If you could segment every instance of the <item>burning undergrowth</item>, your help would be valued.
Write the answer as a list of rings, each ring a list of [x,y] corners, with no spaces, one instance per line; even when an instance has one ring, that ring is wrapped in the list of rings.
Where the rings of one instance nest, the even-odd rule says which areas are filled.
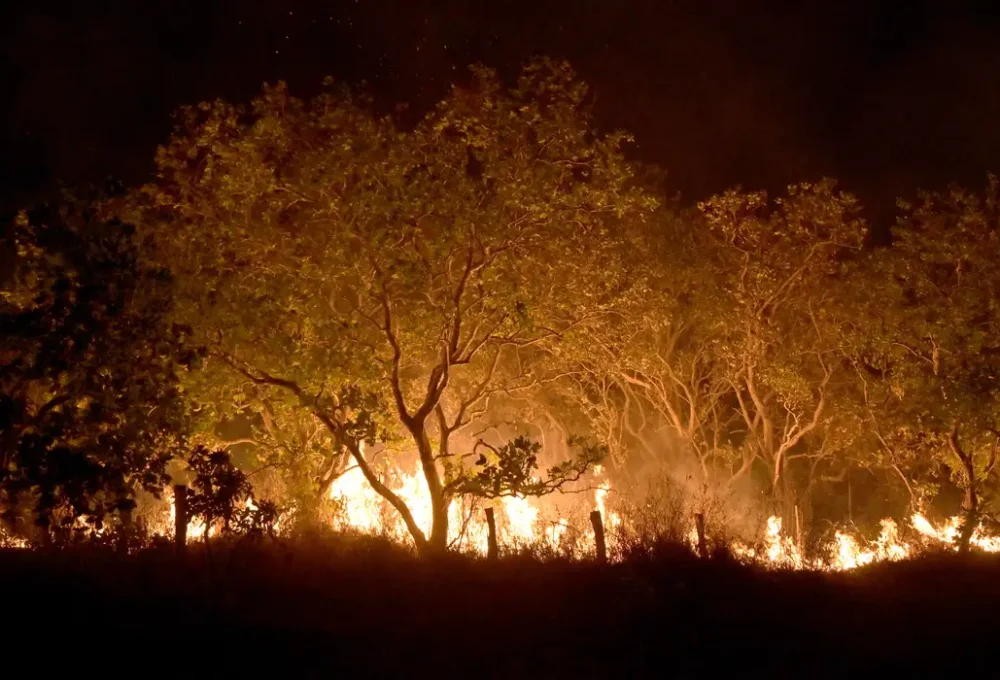
[[[675,482],[648,483],[641,487],[614,486],[605,468],[597,465],[585,479],[561,493],[539,498],[511,496],[491,500],[462,498],[452,502],[449,547],[454,553],[480,559],[488,555],[489,533],[486,510],[493,510],[500,556],[526,555],[543,560],[591,561],[596,558],[595,531],[590,515],[599,513],[606,539],[608,559],[614,563],[651,562],[673,554],[719,557],[768,569],[839,572],[886,562],[898,562],[936,553],[957,552],[964,521],[960,515],[934,521],[918,511],[905,520],[881,519],[877,532],[844,526],[833,527],[806,542],[800,532],[787,530],[779,516],[741,511],[731,500],[702,489],[697,497]],[[372,539],[405,552],[413,549],[412,540],[398,513],[370,487],[357,468],[348,468],[334,481],[320,513],[307,516],[286,504],[267,529],[272,538],[287,543],[317,530],[367,541]],[[176,503],[173,490],[168,488],[160,499],[145,494],[134,513],[132,546],[172,542],[176,526]],[[421,527],[430,527],[430,504],[419,471],[390,470],[383,479],[407,503]],[[221,520],[194,516],[187,525],[187,540],[200,542],[248,533],[236,527],[227,528]],[[976,552],[1000,553],[1000,538],[980,523],[972,533],[969,546]],[[75,532],[76,541],[108,541],[106,530],[80,525]],[[22,537],[0,532],[0,548],[29,548],[33,545]],[[251,514],[260,508],[249,494],[237,510]],[[699,517],[704,531],[699,536]]]

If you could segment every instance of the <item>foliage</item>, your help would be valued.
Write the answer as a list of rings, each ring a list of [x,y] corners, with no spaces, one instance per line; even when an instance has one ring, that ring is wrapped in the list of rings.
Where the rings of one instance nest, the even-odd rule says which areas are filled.
[[[587,114],[586,90],[566,65],[543,59],[527,65],[516,88],[505,89],[494,72],[475,66],[472,86],[454,91],[410,131],[372,114],[364,99],[333,88],[309,103],[291,98],[283,85],[267,88],[247,111],[220,101],[181,111],[177,132],[158,154],[158,179],[137,202],[137,213],[156,246],[156,261],[176,271],[182,285],[177,317],[197,325],[199,339],[210,345],[215,369],[197,391],[219,411],[263,413],[267,404],[286,428],[302,417],[324,425],[327,457],[347,451],[376,489],[404,516],[418,546],[427,540],[364,456],[362,442],[345,424],[364,411],[383,439],[417,451],[435,507],[431,544],[443,547],[447,532],[447,505],[461,478],[444,476],[438,461],[451,455],[450,444],[495,401],[560,379],[560,347],[614,310],[628,290],[628,241],[623,224],[651,209],[654,199],[630,184],[631,170],[621,155],[627,134],[596,135]],[[352,400],[339,398],[350,387]]]
[[[166,322],[171,305],[172,279],[164,269],[140,265],[133,227],[114,220],[102,222],[83,202],[69,201],[21,213],[4,227],[0,243],[5,263],[0,281],[0,501],[8,523],[23,513],[30,513],[41,527],[50,527],[56,518],[63,527],[81,518],[100,526],[108,512],[130,510],[137,488],[157,493],[168,480],[164,467],[182,443],[186,420],[179,375],[200,362],[201,354],[191,342],[191,328]]]
[[[221,520],[223,533],[228,533],[235,530],[242,534],[259,534],[265,532],[273,535],[275,525],[279,518],[278,507],[271,501],[255,501],[247,474],[235,467],[228,452],[221,450],[210,450],[203,446],[195,449],[187,460],[189,469],[194,475],[187,497],[188,511],[191,518],[202,517],[206,527],[212,527],[216,521]]]
[[[828,456],[829,395],[842,358],[844,326],[849,322],[828,299],[842,280],[850,254],[861,250],[866,232],[856,197],[836,190],[834,181],[795,185],[769,206],[766,194],[727,192],[700,205],[712,237],[718,245],[717,274],[730,301],[723,338],[718,347],[744,431],[739,444],[745,470],[758,461],[765,464],[773,493],[788,511],[796,503],[793,483],[786,486],[788,462],[799,456]]]
[[[473,495],[485,498],[498,498],[506,496],[540,496],[555,492],[568,483],[577,481],[594,465],[602,461],[607,453],[607,447],[588,445],[584,442],[571,441],[569,445],[580,443],[582,449],[578,456],[549,468],[545,478],[535,477],[541,444],[521,435],[497,448],[479,440],[470,455],[478,455],[474,470],[467,473],[455,487],[456,493]],[[480,446],[487,452],[479,452]]]
[[[859,379],[864,380],[866,401],[878,445],[878,461],[899,473],[918,501],[926,500],[940,481],[937,472],[939,465],[966,494],[966,510],[976,509],[982,494],[992,495],[1000,420],[998,290],[1000,283],[997,179],[991,176],[983,196],[956,187],[941,193],[922,193],[915,204],[904,203],[891,250],[873,255],[869,266],[880,279],[880,286],[868,292],[869,303],[861,308],[867,326]]]
[[[481,66],[412,127],[375,113],[368,97],[330,84],[310,102],[293,98],[282,83],[268,87],[247,107],[211,101],[179,111],[174,135],[157,152],[155,182],[103,204],[101,216],[75,202],[25,213],[4,226],[0,255],[0,498],[8,520],[33,512],[40,526],[100,524],[107,513],[129,510],[135,490],[161,488],[167,460],[194,443],[192,510],[229,531],[263,531],[277,519],[273,506],[254,503],[244,468],[269,475],[298,509],[322,509],[333,480],[352,464],[402,517],[421,552],[443,550],[449,543],[448,507],[456,501],[553,493],[603,458],[638,481],[668,474],[711,503],[758,490],[788,519],[808,514],[816,488],[840,484],[852,469],[868,470],[866,485],[909,496],[912,505],[961,500],[971,520],[992,512],[999,473],[998,181],[991,176],[983,193],[953,187],[903,203],[891,246],[870,247],[859,201],[829,179],[792,185],[779,196],[733,188],[687,209],[668,199],[663,171],[626,161],[628,134],[595,129],[586,88],[565,63],[537,58],[511,87]],[[418,461],[431,498],[433,525],[427,535],[385,480],[401,458]]]

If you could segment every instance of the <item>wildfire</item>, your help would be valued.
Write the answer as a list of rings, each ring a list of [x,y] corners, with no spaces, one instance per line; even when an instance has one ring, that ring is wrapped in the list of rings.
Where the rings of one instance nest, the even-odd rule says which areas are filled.
[[[351,468],[337,479],[331,487],[330,496],[341,512],[334,520],[334,527],[387,536],[401,542],[408,542],[411,538],[403,520],[367,482],[359,468]],[[558,548],[566,534],[569,524],[565,518],[557,518],[546,532],[541,508],[527,498],[510,496],[499,499],[494,506],[497,517],[498,531],[505,542],[516,546],[542,542]],[[431,500],[419,467],[412,474],[398,469],[392,472],[384,482],[405,502],[418,526],[427,535],[432,528],[433,516]],[[488,547],[488,528],[480,510],[469,516],[460,503],[453,502],[448,509],[451,545],[461,550],[485,555]]]
[[[878,562],[898,561],[912,557],[932,547],[956,550],[963,520],[960,516],[951,517],[936,528],[923,514],[914,513],[909,521],[921,542],[916,544],[902,540],[898,525],[891,519],[882,519],[880,535],[874,541],[868,542],[842,530],[836,531],[833,540],[820,551],[824,556],[809,560],[804,558],[800,549],[791,538],[782,535],[780,518],[772,516],[768,520],[761,548],[754,548],[738,543],[733,546],[733,552],[740,559],[773,568],[807,569],[833,571],[847,571]],[[984,552],[1000,552],[1000,537],[987,535],[983,526],[978,525],[969,544]],[[693,547],[697,544],[697,531],[693,527],[688,539]]]
[[[25,549],[30,547],[29,542],[21,537],[9,534],[6,530],[0,527],[0,549],[5,548],[10,548]]]
[[[775,569],[847,571],[880,562],[898,561],[913,557],[931,548],[957,551],[964,519],[956,515],[936,525],[920,512],[910,516],[908,540],[904,540],[900,527],[893,519],[883,519],[878,537],[869,541],[858,533],[838,528],[829,542],[809,551],[783,532],[781,517],[769,516],[759,542],[751,545],[736,541],[728,546],[737,559]],[[593,554],[594,535],[592,530],[580,531],[570,520],[543,508],[538,499],[511,496],[492,501],[501,546],[544,546],[577,557]],[[372,488],[359,468],[350,468],[331,485],[330,497],[339,509],[332,522],[334,528],[386,536],[404,544],[412,539],[401,516]],[[464,552],[485,555],[488,547],[488,528],[481,505],[453,502],[449,508],[450,547]],[[397,468],[388,471],[383,481],[405,502],[418,526],[429,535],[433,518],[431,502],[419,465],[411,474]],[[608,529],[630,531],[630,522],[608,503],[612,485],[599,465],[594,470],[595,486],[591,509],[599,510]],[[167,489],[164,499],[169,507],[144,519],[151,535],[172,536],[176,514],[172,489]],[[1000,553],[1000,536],[988,534],[982,523],[974,530],[969,545],[981,552]],[[29,541],[0,529],[0,548],[29,548]],[[190,539],[204,539],[206,532],[205,522],[198,517],[189,523],[187,534]],[[698,531],[693,521],[684,538],[690,550],[698,553]],[[209,538],[217,534],[218,526],[208,528]],[[247,508],[256,509],[252,500],[247,500]],[[610,532],[612,542],[617,532]]]
[[[956,549],[963,521],[961,517],[952,517],[939,527],[935,527],[922,515],[916,512],[911,519],[911,524],[916,531],[923,536],[944,546]],[[991,553],[1000,552],[1000,536],[990,536],[986,534],[984,526],[980,524],[975,529],[970,540],[970,544],[982,551]]]
[[[505,496],[492,504],[497,520],[499,541],[509,546],[541,545],[575,554],[582,552],[571,538],[576,534],[569,519],[545,511],[536,499],[517,496]],[[408,542],[410,537],[403,520],[368,483],[360,469],[355,467],[347,470],[331,486],[330,497],[341,510],[333,522],[334,527],[387,536],[401,542]],[[409,507],[416,523],[426,535],[431,529],[433,516],[430,498],[419,466],[411,474],[399,468],[389,471],[384,481]],[[488,528],[481,510],[474,508],[471,515],[458,503],[453,502],[449,509],[450,544],[460,550],[486,555],[488,546]],[[609,530],[623,525],[620,514],[609,508],[607,500],[612,487],[609,479],[603,479],[594,491],[594,508],[600,511]],[[604,476],[604,469],[597,465],[593,471],[596,478]],[[589,546],[592,551],[593,533],[589,532]]]
[[[598,487],[595,493],[595,502],[596,508],[606,520],[609,527],[616,528],[621,525],[621,518],[619,514],[613,511],[609,512],[606,505],[606,500],[611,488],[610,480],[605,479]],[[601,476],[603,473],[603,466],[597,465],[594,469],[595,476]]]
[[[761,561],[770,566],[781,568],[802,569],[806,564],[798,548],[790,538],[781,534],[782,524],[781,518],[772,515],[767,521],[767,526],[763,539],[761,547],[748,547],[740,543],[733,544],[733,553],[739,558],[750,562]]]

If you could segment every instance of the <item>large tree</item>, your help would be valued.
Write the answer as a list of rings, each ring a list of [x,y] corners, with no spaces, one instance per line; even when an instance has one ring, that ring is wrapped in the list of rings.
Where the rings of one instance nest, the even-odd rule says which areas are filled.
[[[710,256],[728,301],[722,339],[717,343],[723,371],[742,425],[737,449],[745,472],[758,465],[765,469],[770,491],[787,520],[796,515],[798,483],[792,477],[792,461],[821,461],[844,446],[845,439],[831,423],[831,399],[845,356],[844,337],[851,320],[832,299],[842,284],[851,254],[860,252],[867,232],[855,197],[836,190],[832,181],[790,186],[786,195],[770,201],[764,193],[727,192],[700,205],[716,247]],[[804,470],[814,472],[816,466],[809,464]]]
[[[186,417],[177,374],[198,360],[198,350],[187,343],[188,330],[165,322],[171,303],[171,280],[167,271],[141,267],[131,225],[97,219],[94,210],[76,200],[23,212],[3,226],[0,243],[3,260],[0,278],[0,503],[9,526],[21,515],[33,516],[40,527],[64,526],[81,517],[99,525],[109,512],[130,510],[137,489],[157,492],[167,481],[166,462],[179,453]]]
[[[856,307],[864,320],[865,344],[858,361],[858,379],[862,384],[867,420],[877,447],[874,461],[892,471],[903,481],[917,506],[930,499],[937,487],[936,471],[941,465],[964,492],[963,506],[968,518],[961,540],[966,546],[996,482],[996,456],[1000,433],[1000,329],[998,311],[1000,288],[1000,209],[997,178],[991,176],[984,195],[957,188],[937,193],[923,192],[914,204],[903,203],[904,213],[895,229],[893,247],[872,255],[866,304]]]
[[[626,323],[605,324],[589,341],[592,351],[577,353],[581,367],[574,375],[574,394],[621,462],[627,461],[640,479],[663,464],[704,484],[729,476],[718,458],[725,445],[725,431],[732,414],[723,401],[731,389],[721,368],[719,342],[724,336],[728,304],[716,267],[709,265],[717,246],[708,236],[703,217],[696,212],[668,205],[660,208],[646,224],[634,284],[642,292],[624,312]]]
[[[627,135],[596,133],[588,116],[586,89],[565,64],[540,59],[525,68],[515,88],[505,88],[493,71],[474,67],[470,85],[456,89],[412,129],[399,128],[391,118],[375,115],[365,100],[334,88],[307,103],[290,97],[283,85],[267,88],[248,110],[218,101],[181,111],[177,131],[157,155],[158,181],[146,190],[142,221],[156,244],[156,258],[176,271],[182,285],[178,316],[193,325],[210,349],[214,369],[200,394],[217,409],[242,408],[321,423],[330,449],[324,465],[345,451],[373,487],[398,511],[419,549],[438,551],[448,543],[448,508],[455,495],[474,488],[489,495],[529,491],[541,494],[580,474],[595,452],[584,446],[580,458],[552,468],[548,479],[533,479],[534,456],[526,442],[478,448],[477,465],[464,462],[475,444],[458,438],[498,399],[526,393],[568,373],[563,354],[590,325],[607,321],[630,292],[626,225],[652,207],[654,201],[630,185],[630,168],[621,155]],[[415,450],[431,500],[433,520],[429,536],[368,455],[376,443],[383,451]]]

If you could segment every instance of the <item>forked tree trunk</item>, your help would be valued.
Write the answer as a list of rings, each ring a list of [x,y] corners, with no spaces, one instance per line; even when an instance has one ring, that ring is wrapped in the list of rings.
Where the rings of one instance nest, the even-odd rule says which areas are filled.
[[[440,555],[446,552],[448,547],[448,534],[449,526],[448,509],[449,505],[437,466],[432,446],[423,423],[411,423],[411,434],[417,446],[422,470],[431,500],[432,516],[432,525],[430,535],[422,552],[428,556]]]

